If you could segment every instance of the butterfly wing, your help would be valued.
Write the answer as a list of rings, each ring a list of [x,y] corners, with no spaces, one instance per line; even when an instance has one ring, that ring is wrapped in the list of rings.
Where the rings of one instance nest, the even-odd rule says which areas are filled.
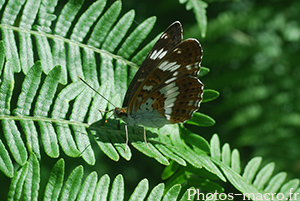
[[[168,27],[153,47],[140,67],[130,84],[126,93],[123,103],[123,107],[128,107],[130,101],[134,99],[133,98],[138,90],[139,87],[145,82],[145,78],[153,71],[153,67],[157,66],[160,62],[162,57],[166,55],[172,51],[176,46],[182,42],[182,27],[179,21],[176,21]]]
[[[204,85],[202,83],[197,77],[200,70],[200,64],[202,57],[202,49],[198,41],[194,39],[188,39],[180,44],[163,59],[141,85],[130,104],[128,111],[134,113],[145,113],[148,111],[140,111],[153,108],[153,110],[159,112],[159,115],[165,117],[169,122],[167,123],[176,123],[183,122],[191,118],[194,112],[199,109],[203,94],[203,89]]]
[[[200,70],[200,64],[202,57],[202,49],[198,41],[194,39],[189,39],[182,42],[182,29],[180,23],[176,22],[169,27],[162,35],[159,40],[150,52],[130,85],[124,101],[123,107],[127,107],[128,119],[126,120],[132,124],[138,124],[150,127],[161,127],[168,123],[176,123],[183,122],[191,118],[192,114],[199,109],[203,94],[203,85],[197,77]],[[172,29],[176,30],[175,33]]]

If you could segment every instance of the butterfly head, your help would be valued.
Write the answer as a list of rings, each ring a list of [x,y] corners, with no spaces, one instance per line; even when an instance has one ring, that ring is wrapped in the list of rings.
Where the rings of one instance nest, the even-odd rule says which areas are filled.
[[[121,118],[125,116],[126,118],[128,116],[127,112],[127,108],[125,107],[126,108],[121,108],[117,107],[112,111],[114,112],[114,116],[117,118]]]

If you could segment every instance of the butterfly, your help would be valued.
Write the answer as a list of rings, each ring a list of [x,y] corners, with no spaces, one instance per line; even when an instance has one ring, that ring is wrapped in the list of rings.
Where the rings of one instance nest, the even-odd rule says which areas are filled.
[[[160,128],[167,124],[173,124],[185,122],[191,118],[194,112],[199,109],[203,96],[204,85],[198,78],[203,52],[200,43],[195,39],[188,39],[183,42],[182,27],[180,21],[175,21],[165,30],[151,50],[135,75],[129,86],[124,99],[122,107],[116,107],[112,110],[115,117],[122,119],[126,123],[125,127],[126,137],[126,147],[128,144],[128,134],[127,125]],[[146,132],[144,127],[144,139],[147,146],[146,136]]]

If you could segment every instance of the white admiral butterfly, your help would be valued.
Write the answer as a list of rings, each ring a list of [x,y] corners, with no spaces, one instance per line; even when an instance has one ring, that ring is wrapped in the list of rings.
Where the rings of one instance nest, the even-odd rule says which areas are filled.
[[[184,122],[192,117],[193,113],[199,109],[203,96],[203,90],[204,86],[198,78],[202,56],[202,47],[196,39],[188,39],[182,42],[182,26],[178,20],[168,27],[166,31],[161,36],[147,56],[129,86],[124,99],[122,108],[117,107],[113,110],[115,117],[120,118],[129,125],[152,127],[158,128],[162,127],[166,124],[172,124]],[[126,146],[128,143],[128,133],[126,124]],[[146,132],[144,128],[144,137],[147,147]]]

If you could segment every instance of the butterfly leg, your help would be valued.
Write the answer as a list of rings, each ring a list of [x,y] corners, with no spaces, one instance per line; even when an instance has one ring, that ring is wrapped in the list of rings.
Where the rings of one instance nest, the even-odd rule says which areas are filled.
[[[128,144],[128,131],[127,124],[125,124],[125,131],[126,137],[125,150],[124,152],[126,153],[127,148]]]
[[[147,139],[146,132],[145,128],[143,126],[144,132],[144,140],[147,147],[148,148],[150,149],[147,143]]]
[[[141,133],[140,128],[143,128],[144,134],[144,141],[148,149],[149,148],[150,149],[149,145],[148,147],[146,132],[145,127],[136,126],[138,130],[139,133]]]

